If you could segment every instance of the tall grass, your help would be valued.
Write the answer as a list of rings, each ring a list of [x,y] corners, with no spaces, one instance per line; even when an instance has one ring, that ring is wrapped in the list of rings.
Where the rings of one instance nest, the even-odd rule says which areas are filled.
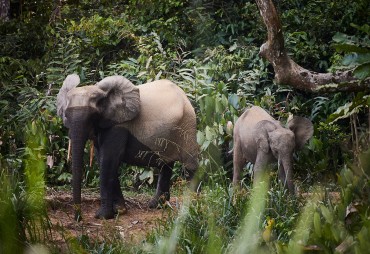
[[[152,244],[151,253],[243,253],[261,251],[260,247],[261,243],[262,226],[264,221],[265,212],[265,208],[267,201],[269,181],[268,175],[265,175],[260,182],[249,191],[244,189],[236,191],[225,182],[206,186],[199,196],[195,196],[190,193],[184,193],[184,200],[178,214],[173,214],[167,225],[162,226],[165,230],[160,229],[154,232],[146,244]]]
[[[369,203],[367,194],[369,189],[367,173],[370,168],[360,170],[344,168],[339,179],[346,182],[342,184],[342,197],[334,199],[330,194],[330,190],[313,186],[310,192],[302,196],[291,195],[286,192],[278,181],[275,173],[269,174],[251,189],[243,188],[234,193],[234,188],[230,188],[227,182],[208,185],[202,190],[202,194],[196,197],[184,195],[184,204],[177,214],[173,213],[165,224],[160,225],[144,242],[145,249],[140,249],[145,253],[264,253],[303,253],[314,251],[329,253],[337,251],[348,253],[360,253],[368,247],[370,242],[363,240],[370,235]],[[268,240],[263,237],[272,220],[270,236]],[[361,181],[354,176],[356,172],[360,175],[366,173]],[[356,202],[347,200],[349,196],[356,197]],[[358,199],[360,194],[366,192],[362,199]],[[361,183],[359,186],[353,187],[354,182]],[[353,222],[353,216],[358,219]],[[357,208],[353,209],[353,203]]]
[[[259,248],[261,240],[262,231],[261,226],[263,220],[262,218],[265,210],[267,194],[268,190],[269,182],[269,178],[267,174],[264,174],[259,181],[254,185],[252,190],[250,194],[250,199],[246,208],[247,209],[246,216],[243,218],[234,240],[232,243],[230,253],[255,253],[260,252]]]
[[[18,236],[17,227],[17,218],[14,212],[12,201],[13,191],[9,178],[3,167],[0,173],[0,233],[0,253],[19,253],[21,250],[21,248],[17,241]]]
[[[230,182],[223,173],[217,182],[213,177],[204,184],[200,194],[190,193],[186,187],[179,199],[179,205],[168,213],[166,222],[161,221],[142,243],[135,245],[119,238],[106,242],[99,242],[84,233],[76,237],[66,239],[69,251],[75,253],[225,253],[302,253],[306,251],[319,251],[328,253],[336,251],[348,253],[362,253],[370,248],[368,240],[370,236],[369,187],[370,164],[368,158],[370,151],[361,157],[360,166],[345,167],[338,176],[341,192],[338,200],[332,200],[327,190],[316,189],[304,198],[288,194],[279,182],[275,172],[268,173],[252,188],[245,186],[236,190],[230,186]],[[28,124],[27,143],[24,160],[24,174],[18,174],[2,164],[0,174],[0,253],[21,253],[25,250],[47,253],[46,246],[53,251],[53,244],[50,237],[52,233],[44,201],[45,192],[44,171],[44,151],[45,139],[37,123]],[[267,241],[264,236],[267,231],[270,234]],[[220,172],[224,170],[221,166],[215,172]],[[273,220],[275,224],[268,224]]]
[[[0,182],[0,253],[21,253],[25,250],[32,250],[33,244],[44,243],[48,240],[51,232],[44,201],[45,193],[45,183],[44,179],[45,165],[44,146],[45,148],[45,138],[42,131],[36,122],[32,122],[26,127],[27,131],[26,136],[26,147],[23,161],[24,163],[24,172],[18,172],[12,168],[8,168],[1,162]]]

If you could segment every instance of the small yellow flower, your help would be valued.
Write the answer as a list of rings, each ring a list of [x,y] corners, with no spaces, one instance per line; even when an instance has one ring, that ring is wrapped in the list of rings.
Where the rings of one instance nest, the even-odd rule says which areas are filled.
[[[273,240],[274,239],[273,230],[272,232],[275,222],[273,218],[267,221],[267,226],[266,224],[265,229],[262,234],[262,238],[263,238],[265,242],[269,242]]]

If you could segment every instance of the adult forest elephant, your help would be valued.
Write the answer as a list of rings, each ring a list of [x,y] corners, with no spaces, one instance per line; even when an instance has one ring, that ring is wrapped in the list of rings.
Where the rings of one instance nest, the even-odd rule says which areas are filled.
[[[302,148],[307,141],[313,136],[313,125],[309,119],[301,117],[293,117],[287,124],[287,128],[283,127],[281,123],[273,118],[263,109],[257,106],[253,106],[245,111],[236,122],[234,129],[234,136],[233,163],[234,167],[233,178],[233,185],[238,186],[240,179],[240,173],[247,161],[254,164],[254,182],[257,180],[266,168],[268,164],[278,160],[279,164],[279,178],[292,194],[295,190],[292,178],[293,160],[293,152]]]
[[[72,144],[72,176],[73,200],[75,207],[75,220],[79,219],[81,215],[81,186],[83,167],[83,154],[85,145],[88,139],[93,139],[100,168],[100,184],[101,206],[95,217],[108,219],[113,218],[116,212],[116,205],[124,205],[124,199],[120,188],[118,168],[123,162],[131,165],[156,167],[160,169],[156,193],[149,203],[150,208],[156,207],[163,196],[168,200],[170,196],[169,191],[172,168],[175,161],[180,161],[186,169],[191,178],[198,166],[198,146],[196,140],[196,117],[193,107],[183,91],[171,81],[161,80],[135,86],[128,80],[122,76],[114,76],[106,77],[95,85],[76,87],[80,82],[79,75],[71,74],[65,79],[57,97],[57,114],[62,117],[64,125],[69,129],[69,134]]]

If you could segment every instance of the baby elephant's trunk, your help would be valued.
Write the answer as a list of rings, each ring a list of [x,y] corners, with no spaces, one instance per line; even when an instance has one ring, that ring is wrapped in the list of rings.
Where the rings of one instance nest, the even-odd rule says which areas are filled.
[[[285,188],[286,187],[289,191],[289,192],[293,194],[295,193],[295,189],[293,181],[293,175],[292,177],[293,172],[292,165],[292,158],[290,158],[288,159],[282,160],[281,164],[281,168],[279,169],[279,173],[280,179],[283,183]]]

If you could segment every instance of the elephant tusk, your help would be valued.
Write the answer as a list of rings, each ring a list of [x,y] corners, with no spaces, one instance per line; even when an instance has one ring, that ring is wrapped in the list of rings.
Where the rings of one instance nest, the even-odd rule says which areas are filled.
[[[69,139],[68,147],[67,156],[67,162],[69,162],[71,154],[71,139]]]
[[[90,145],[90,169],[92,166],[92,164],[94,152],[94,142],[95,141],[91,140]]]

